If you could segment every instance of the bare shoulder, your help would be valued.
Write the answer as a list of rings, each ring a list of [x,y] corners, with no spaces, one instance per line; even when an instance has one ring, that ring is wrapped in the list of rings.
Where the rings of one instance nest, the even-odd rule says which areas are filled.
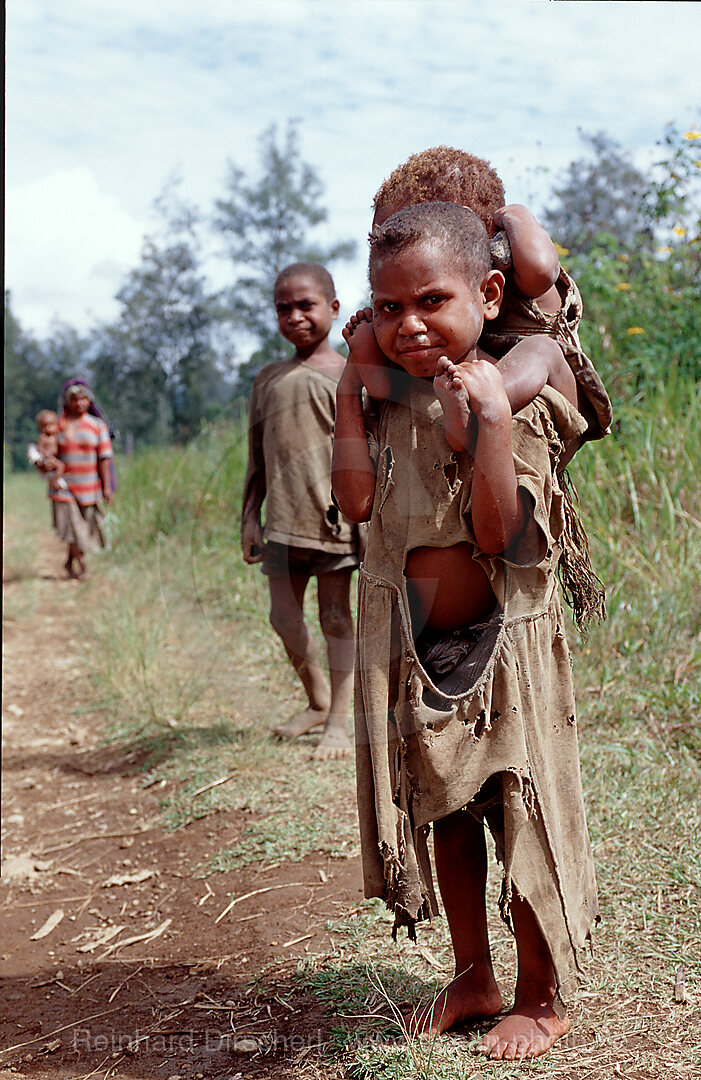
[[[330,349],[326,352],[312,355],[305,361],[308,367],[321,372],[337,380],[341,377],[346,363],[345,358],[335,351]]]

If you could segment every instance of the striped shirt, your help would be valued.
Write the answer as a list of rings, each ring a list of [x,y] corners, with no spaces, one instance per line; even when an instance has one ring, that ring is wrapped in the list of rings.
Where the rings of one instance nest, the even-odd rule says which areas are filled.
[[[51,499],[57,502],[71,502],[73,498],[81,505],[94,505],[102,498],[102,486],[98,470],[98,460],[112,457],[112,447],[107,426],[104,420],[87,413],[74,422],[70,439],[65,430],[67,421],[65,415],[61,417],[59,424],[60,428],[58,438],[58,455],[65,465],[64,479],[68,486],[69,491],[63,490],[52,485],[49,492]]]

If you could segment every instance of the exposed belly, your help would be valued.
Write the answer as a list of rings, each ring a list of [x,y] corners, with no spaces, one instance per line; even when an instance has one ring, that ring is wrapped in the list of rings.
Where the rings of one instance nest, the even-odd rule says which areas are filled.
[[[485,620],[494,609],[496,598],[485,571],[472,557],[474,549],[471,544],[464,542],[447,548],[422,547],[414,549],[407,556],[405,570],[414,636],[417,640],[425,627],[435,631],[448,631]]]

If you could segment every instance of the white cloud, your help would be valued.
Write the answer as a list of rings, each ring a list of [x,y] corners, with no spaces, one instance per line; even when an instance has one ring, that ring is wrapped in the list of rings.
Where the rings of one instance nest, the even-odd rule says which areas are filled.
[[[77,167],[55,172],[21,186],[9,188],[7,194],[7,281],[12,293],[13,308],[34,331],[44,333],[55,318],[84,329],[90,321],[112,317],[117,309],[112,298],[126,271],[137,262],[144,228],[113,196],[101,190],[94,175],[86,168]]]
[[[10,0],[8,7],[8,183],[21,191],[56,174],[90,173],[104,201],[106,223],[102,231],[102,260],[124,266],[119,231],[112,227],[115,203],[134,224],[143,220],[168,176],[178,167],[183,177],[183,192],[207,211],[222,190],[227,158],[249,171],[257,169],[259,133],[271,124],[299,117],[302,156],[318,171],[326,186],[330,238],[356,237],[362,252],[352,269],[337,270],[348,292],[365,293],[364,243],[374,191],[385,176],[411,153],[444,141],[488,158],[501,173],[512,200],[540,199],[553,176],[580,152],[576,128],[606,131],[639,157],[647,156],[667,121],[698,123],[696,46],[701,20],[700,4],[593,2],[551,3],[541,0],[345,0],[209,0],[204,6],[181,0],[61,0]],[[19,302],[22,281],[35,281],[33,307],[16,308],[21,321],[34,326],[41,282],[51,307],[51,289],[59,290],[67,309],[80,306],[81,296],[69,303],[66,281],[50,282],[48,264],[40,280],[25,259],[38,246],[32,215],[27,204],[8,243],[8,283]],[[113,284],[105,279],[104,298]]]

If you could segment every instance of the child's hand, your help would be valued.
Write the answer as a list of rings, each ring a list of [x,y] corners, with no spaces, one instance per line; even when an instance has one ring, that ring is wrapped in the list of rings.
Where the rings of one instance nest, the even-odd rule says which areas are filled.
[[[353,314],[341,333],[349,347],[349,355],[347,363],[353,367],[372,398],[376,400],[384,400],[390,395],[391,383],[388,361],[377,344],[372,323],[373,317],[372,308],[367,307]]]
[[[241,540],[242,552],[244,561],[249,565],[261,562],[264,558],[265,554],[265,546],[262,529],[260,523],[256,520],[252,522],[248,521],[243,523],[242,527]]]
[[[515,285],[524,296],[531,298],[540,298],[551,289],[558,277],[559,271],[559,258],[554,245],[545,231],[528,209],[520,204],[511,204],[498,209],[493,215],[492,221],[496,228],[505,230],[510,243]]]
[[[465,391],[470,412],[476,416],[479,424],[511,423],[511,408],[502,376],[495,364],[487,360],[477,359],[463,361],[459,366],[449,365],[453,370],[449,373],[453,381],[459,376]]]

